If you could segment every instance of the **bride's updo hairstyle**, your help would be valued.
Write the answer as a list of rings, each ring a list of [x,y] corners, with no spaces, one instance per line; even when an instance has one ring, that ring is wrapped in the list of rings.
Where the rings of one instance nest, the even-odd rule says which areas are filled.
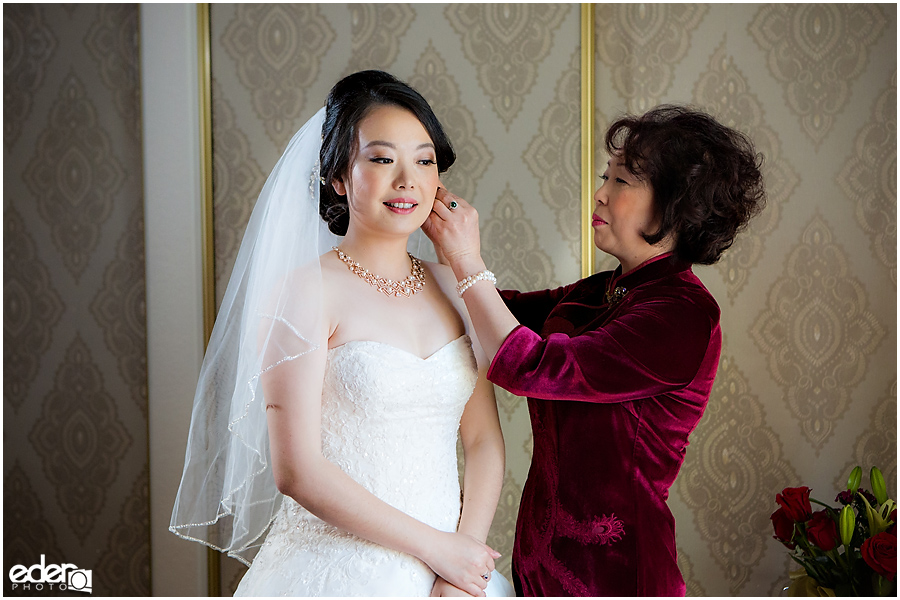
[[[342,79],[331,90],[326,101],[326,114],[322,132],[322,146],[320,152],[320,172],[323,182],[320,189],[319,213],[331,232],[342,236],[346,234],[349,223],[348,199],[335,193],[331,181],[345,177],[352,159],[358,149],[358,125],[375,107],[390,105],[401,107],[413,113],[423,125],[435,146],[436,160],[439,173],[443,173],[454,163],[456,156],[449,139],[427,101],[413,88],[386,72],[374,70],[367,70],[352,74]]]
[[[619,156],[624,166],[639,179],[650,185],[660,226],[656,233],[642,235],[651,246],[672,235],[675,240],[675,255],[689,263],[712,264],[731,246],[737,233],[746,227],[749,220],[764,208],[766,200],[763,178],[760,170],[762,159],[747,136],[721,124],[704,112],[681,106],[661,105],[640,116],[628,115],[615,121],[606,132],[606,148],[611,156]]]

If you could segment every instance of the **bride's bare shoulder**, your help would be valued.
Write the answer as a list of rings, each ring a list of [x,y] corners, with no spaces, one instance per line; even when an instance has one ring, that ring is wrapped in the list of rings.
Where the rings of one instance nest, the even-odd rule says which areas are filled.
[[[467,318],[466,308],[464,303],[458,296],[456,292],[456,280],[455,275],[449,266],[434,262],[423,261],[427,270],[434,278],[443,294],[457,310],[462,315]]]
[[[339,266],[343,266],[336,253],[332,251],[328,251],[319,257],[319,263],[323,276],[333,279],[336,273],[339,272]],[[346,266],[344,266],[344,270],[346,270]]]
[[[428,261],[422,261],[426,268],[431,272],[441,285],[443,288],[447,283],[455,287],[456,282],[454,273],[450,267],[440,263]]]
[[[317,302],[317,298],[328,294],[335,278],[335,267],[329,259],[329,255],[334,253],[329,253],[294,268],[289,272],[273,286],[273,291],[287,291],[290,295],[293,302]]]
[[[353,298],[352,286],[358,281],[334,252],[327,252],[320,257],[319,261],[321,276],[324,305],[325,311],[338,316],[348,308],[348,299]]]

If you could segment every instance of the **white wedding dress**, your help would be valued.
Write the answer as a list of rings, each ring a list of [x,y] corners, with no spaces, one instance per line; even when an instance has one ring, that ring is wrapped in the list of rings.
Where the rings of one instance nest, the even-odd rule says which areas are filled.
[[[377,497],[417,519],[442,531],[456,531],[461,508],[456,449],[460,418],[478,377],[470,340],[462,335],[425,359],[389,345],[371,341],[354,341],[328,350],[322,402],[322,443],[324,455]],[[284,497],[264,544],[237,589],[236,596],[429,596],[436,576],[427,565],[415,557],[380,546],[343,531],[317,518],[289,497]],[[495,571],[489,584],[488,595],[501,596],[515,595],[508,581]]]

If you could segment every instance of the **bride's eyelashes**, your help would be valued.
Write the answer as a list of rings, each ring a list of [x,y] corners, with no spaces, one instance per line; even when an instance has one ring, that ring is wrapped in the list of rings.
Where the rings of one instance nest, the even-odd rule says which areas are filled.
[[[383,157],[369,157],[369,162],[380,164],[393,164],[394,160],[393,158]],[[435,159],[431,158],[426,158],[417,160],[416,163],[423,166],[431,166],[437,164]]]

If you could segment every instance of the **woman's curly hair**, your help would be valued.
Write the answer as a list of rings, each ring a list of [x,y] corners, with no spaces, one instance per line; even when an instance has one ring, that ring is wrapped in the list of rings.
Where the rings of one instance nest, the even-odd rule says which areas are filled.
[[[643,235],[651,246],[671,235],[675,241],[675,255],[690,263],[713,264],[732,245],[736,234],[765,206],[766,196],[761,169],[762,155],[757,154],[750,139],[742,133],[721,124],[704,112],[683,106],[661,105],[640,116],[627,115],[615,121],[607,132],[605,142],[609,155],[618,156],[627,170],[651,186],[660,225],[656,233]]]
[[[321,178],[319,212],[331,232],[342,236],[346,234],[349,224],[349,210],[347,198],[336,193],[332,186],[332,180],[344,178],[357,148],[359,123],[377,106],[394,105],[408,110],[416,116],[428,133],[435,147],[435,155],[439,173],[443,173],[455,162],[456,156],[449,139],[427,101],[414,89],[387,72],[375,70],[367,70],[351,74],[336,83],[329,93],[326,104],[326,113],[322,134],[323,138],[320,153],[320,172]]]

